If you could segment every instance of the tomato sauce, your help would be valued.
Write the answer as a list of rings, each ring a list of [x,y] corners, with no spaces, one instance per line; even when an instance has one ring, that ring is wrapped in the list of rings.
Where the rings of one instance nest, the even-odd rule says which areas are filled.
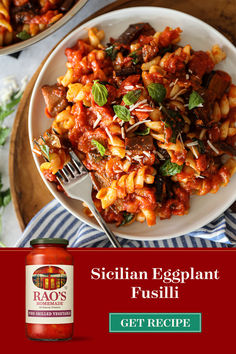
[[[66,249],[68,241],[64,239],[43,239],[33,239],[30,243],[33,248],[26,258],[26,334],[29,339],[40,340],[66,340],[72,338],[73,328],[73,260],[71,255]]]

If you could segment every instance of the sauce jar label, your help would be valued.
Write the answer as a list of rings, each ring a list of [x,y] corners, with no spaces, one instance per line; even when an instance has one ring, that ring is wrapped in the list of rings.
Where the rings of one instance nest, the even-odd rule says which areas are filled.
[[[26,265],[26,323],[39,324],[54,324],[73,323],[73,265],[40,265]]]

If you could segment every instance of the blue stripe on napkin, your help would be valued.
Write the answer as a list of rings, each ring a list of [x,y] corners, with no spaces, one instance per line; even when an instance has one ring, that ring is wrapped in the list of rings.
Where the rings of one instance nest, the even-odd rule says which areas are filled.
[[[82,222],[71,214],[57,201],[53,200],[37,213],[26,227],[20,240],[17,242],[16,247],[30,247],[30,239],[46,237],[51,238],[55,237],[60,238],[65,238],[69,240],[69,247],[112,247],[105,234],[92,228],[88,225]],[[119,238],[122,247],[135,248],[145,247],[170,248],[199,248],[203,247],[212,248],[223,248],[236,242],[236,214],[227,209],[227,211],[207,225],[187,235],[182,236],[166,240],[154,241],[138,241]]]

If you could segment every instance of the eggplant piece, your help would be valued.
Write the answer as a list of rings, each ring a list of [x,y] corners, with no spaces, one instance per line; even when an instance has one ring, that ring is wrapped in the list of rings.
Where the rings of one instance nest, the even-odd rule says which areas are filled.
[[[236,148],[235,148],[232,146],[224,142],[216,142],[218,143],[214,143],[214,145],[219,151],[229,155],[232,156],[236,156]]]
[[[68,106],[68,102],[66,98],[66,90],[63,86],[56,84],[52,85],[44,85],[42,88],[42,92],[47,108],[48,111],[52,117],[54,117]]]
[[[215,95],[216,99],[220,99],[231,84],[231,77],[226,72],[218,70],[219,71],[215,71],[214,74],[210,79],[208,85],[207,92],[212,91]]]
[[[148,23],[135,23],[137,24],[132,24],[121,34],[117,40],[118,43],[127,44],[129,44],[139,37],[139,35],[143,34],[144,35],[152,35],[156,32],[155,31],[152,26]]]
[[[116,72],[116,76],[129,76],[131,75],[140,73],[141,71],[140,67],[136,66],[133,66],[129,67],[124,67],[116,71],[114,72]]]
[[[104,188],[108,187],[110,183],[108,179],[107,178],[96,171],[94,172],[90,172],[90,174],[94,188],[98,191],[102,188]]]
[[[148,136],[136,136],[128,138],[125,139],[125,149],[127,150],[140,151],[147,150],[151,151],[154,149],[153,138],[151,135],[146,135]]]

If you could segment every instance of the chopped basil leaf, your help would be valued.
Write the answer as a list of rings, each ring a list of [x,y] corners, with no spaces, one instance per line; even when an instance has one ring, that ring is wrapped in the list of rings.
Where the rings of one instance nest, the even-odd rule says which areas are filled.
[[[7,104],[0,106],[0,121],[2,121],[8,116],[12,113],[14,112],[14,108],[19,102],[21,98],[23,93],[20,93],[20,91],[16,91],[11,97],[10,100]]]
[[[30,35],[27,31],[22,31],[18,33],[17,32],[16,37],[22,40],[26,40],[32,37]]]
[[[101,156],[104,156],[105,154],[106,148],[100,143],[96,140],[94,139],[91,140],[92,145],[94,145],[98,150]]]
[[[140,50],[135,50],[137,51],[134,51],[128,55],[128,56],[132,58],[132,61],[134,65],[138,64],[140,60],[140,56],[141,52]]]
[[[166,95],[166,90],[164,86],[162,84],[158,83],[152,83],[147,86],[148,92],[151,97],[155,102],[159,103],[163,101]]]
[[[136,135],[143,136],[148,135],[150,132],[150,128],[148,127],[147,126],[144,130],[136,131],[135,132]]]
[[[100,106],[102,106],[106,104],[107,103],[108,93],[106,86],[101,84],[98,80],[95,80],[93,85],[92,88],[92,94],[94,98],[94,101]]]
[[[49,154],[50,150],[49,146],[45,144],[46,145],[38,145],[38,146],[44,155],[47,159],[49,162],[50,160],[50,156]]]
[[[111,57],[111,60],[115,60],[118,52],[118,49],[115,48],[114,45],[112,45],[108,47],[105,49],[106,54]]]
[[[204,99],[195,91],[192,91],[192,92],[189,98],[188,109],[190,110],[203,104],[204,103]]]
[[[131,105],[137,102],[141,94],[141,90],[139,89],[140,90],[129,91],[128,93],[123,96],[123,100],[126,105]]]
[[[11,199],[10,189],[8,187],[8,189],[4,191],[0,191],[0,207],[5,207],[10,203]]]
[[[120,226],[124,225],[128,223],[134,218],[134,214],[126,212],[125,210],[123,213],[123,218],[124,218],[121,224],[120,225]]]
[[[8,136],[10,132],[10,128],[4,127],[6,128],[4,128],[0,126],[0,146],[4,145]]]
[[[179,165],[175,163],[172,163],[170,159],[166,161],[165,162],[160,168],[160,173],[164,176],[173,176],[182,171],[183,165]]]
[[[118,105],[114,105],[113,107],[114,111],[118,118],[119,118],[124,121],[129,121],[130,119],[130,111],[124,106]]]

